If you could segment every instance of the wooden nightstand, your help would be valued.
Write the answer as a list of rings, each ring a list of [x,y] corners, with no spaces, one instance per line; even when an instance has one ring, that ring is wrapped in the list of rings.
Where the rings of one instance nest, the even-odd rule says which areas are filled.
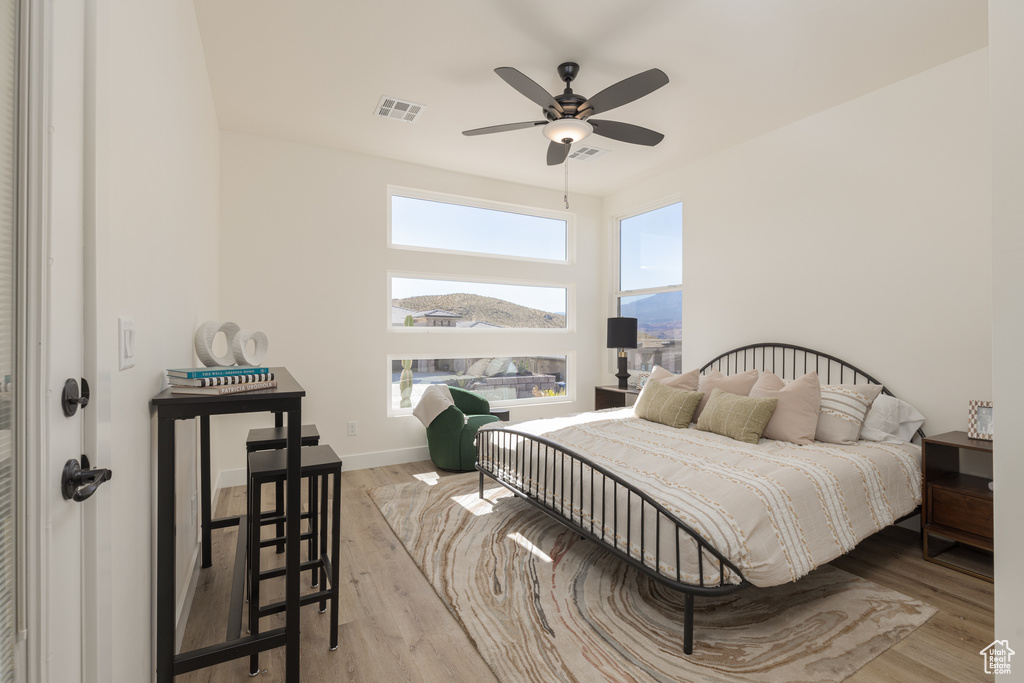
[[[626,406],[626,399],[627,395],[637,395],[641,392],[633,386],[622,390],[616,386],[612,385],[610,386],[599,386],[595,387],[595,410],[599,410],[609,408],[622,407]]]
[[[955,431],[925,438],[922,442],[923,503],[922,510],[922,544],[925,559],[989,581],[993,581],[992,564],[993,538],[993,492],[988,488],[988,479],[961,473],[959,466],[959,449],[993,454],[993,442],[968,438],[965,432]]]

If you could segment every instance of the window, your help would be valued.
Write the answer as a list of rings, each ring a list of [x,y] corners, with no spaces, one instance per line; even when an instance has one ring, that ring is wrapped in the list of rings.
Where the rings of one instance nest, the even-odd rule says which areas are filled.
[[[389,188],[389,212],[390,246],[420,250],[471,254],[566,263],[570,259],[570,214],[453,197],[407,189]]]
[[[409,327],[425,332],[427,328],[446,327],[467,330],[502,330],[519,329],[546,330],[567,329],[567,288],[545,286],[404,277],[392,275],[390,279],[392,312],[391,325],[395,327]]]
[[[388,358],[391,382],[390,414],[409,412],[418,402],[427,386],[431,384],[442,384],[471,390],[482,395],[493,404],[505,404],[518,401],[540,402],[566,396],[567,392],[565,380],[568,362],[567,355],[535,355],[531,356],[479,356],[448,358],[401,358],[393,355]]]
[[[413,272],[389,272],[388,415],[409,415],[427,386],[438,383],[470,389],[499,405],[564,401],[574,394],[571,382],[572,354],[565,350],[566,333],[574,328],[574,286],[564,283],[567,264],[573,260],[573,214],[389,186],[389,244],[394,263],[414,263]],[[463,267],[474,276],[461,275],[451,269]]]
[[[619,220],[619,284],[616,294],[618,315],[638,318],[638,349],[629,350],[629,367],[635,369],[649,369],[657,364],[673,372],[681,372],[682,261],[682,206],[679,202]]]

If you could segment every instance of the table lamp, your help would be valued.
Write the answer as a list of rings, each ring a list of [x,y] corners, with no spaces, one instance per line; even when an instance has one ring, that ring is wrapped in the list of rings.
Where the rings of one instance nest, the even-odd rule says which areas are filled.
[[[615,317],[607,319],[607,348],[618,348],[618,370],[616,374],[619,389],[626,389],[628,385],[628,380],[626,348],[637,348],[637,318]]]

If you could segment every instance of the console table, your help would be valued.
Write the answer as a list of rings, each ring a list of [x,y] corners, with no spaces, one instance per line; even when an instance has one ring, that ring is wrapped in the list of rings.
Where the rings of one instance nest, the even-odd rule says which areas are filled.
[[[156,408],[158,425],[157,469],[156,665],[157,683],[171,683],[174,676],[282,646],[286,646],[286,682],[300,683],[299,607],[301,483],[300,479],[301,401],[306,392],[285,368],[271,368],[278,385],[273,389],[224,395],[173,394],[169,388],[153,398],[151,404]],[[210,538],[212,529],[239,525],[240,550],[244,554],[245,516],[211,520],[209,416],[253,412],[268,412],[287,415],[286,548],[285,626],[254,635],[240,637],[243,573],[236,568],[226,640],[222,643],[175,655],[176,552],[175,547],[175,421],[200,418],[200,461],[202,521],[202,567],[211,565]]]

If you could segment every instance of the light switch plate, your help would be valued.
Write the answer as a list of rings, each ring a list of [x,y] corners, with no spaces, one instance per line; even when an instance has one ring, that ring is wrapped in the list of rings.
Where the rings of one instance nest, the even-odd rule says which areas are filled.
[[[135,366],[135,323],[133,318],[126,316],[119,316],[118,322],[119,370],[125,370]]]

